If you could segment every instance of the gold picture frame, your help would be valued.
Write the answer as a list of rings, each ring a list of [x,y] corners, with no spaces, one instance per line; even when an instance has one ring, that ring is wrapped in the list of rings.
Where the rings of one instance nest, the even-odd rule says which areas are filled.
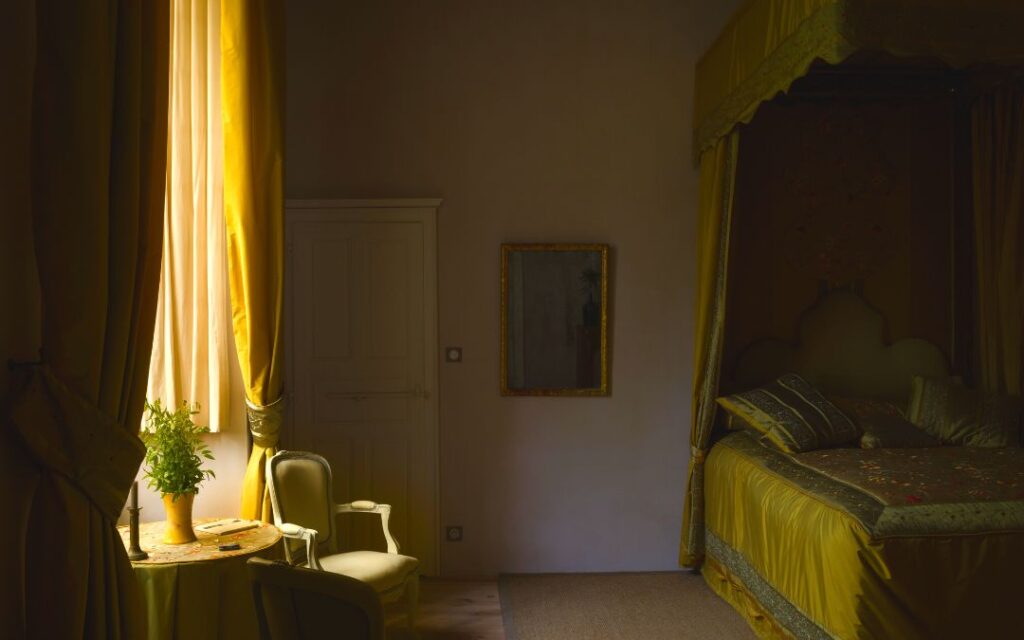
[[[609,396],[609,381],[609,245],[588,243],[506,243],[501,245],[500,391],[502,396]]]

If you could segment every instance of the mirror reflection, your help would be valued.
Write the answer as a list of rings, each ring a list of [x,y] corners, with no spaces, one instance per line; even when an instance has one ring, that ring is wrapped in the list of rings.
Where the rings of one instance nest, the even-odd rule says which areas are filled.
[[[607,395],[607,280],[608,246],[600,244],[505,244],[502,248],[502,395]]]

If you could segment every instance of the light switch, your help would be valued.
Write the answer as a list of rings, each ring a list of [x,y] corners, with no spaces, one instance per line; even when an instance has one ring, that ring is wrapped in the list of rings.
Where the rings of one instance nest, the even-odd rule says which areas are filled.
[[[449,363],[461,363],[462,359],[462,347],[445,347],[445,361]]]

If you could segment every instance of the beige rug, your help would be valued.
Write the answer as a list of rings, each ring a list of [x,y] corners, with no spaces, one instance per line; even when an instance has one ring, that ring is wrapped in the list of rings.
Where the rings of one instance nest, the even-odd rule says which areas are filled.
[[[673,572],[665,573],[515,575],[502,575],[499,580],[500,595],[507,640],[635,640],[739,640],[756,638],[738,613],[711,591],[698,573]]]

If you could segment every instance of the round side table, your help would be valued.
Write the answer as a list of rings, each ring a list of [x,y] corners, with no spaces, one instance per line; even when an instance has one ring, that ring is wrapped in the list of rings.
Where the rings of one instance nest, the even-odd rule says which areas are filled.
[[[245,565],[247,558],[256,555],[266,557],[275,555],[275,547],[282,536],[276,527],[263,523],[254,528],[226,535],[216,535],[201,531],[195,526],[219,519],[210,518],[193,521],[198,540],[192,543],[169,545],[162,542],[165,521],[140,524],[140,547],[150,555],[147,559],[131,563],[142,588],[147,610],[148,636],[150,640],[180,639],[258,638],[258,624]],[[120,526],[119,532],[127,550],[129,543],[128,526]],[[239,550],[219,551],[219,545],[238,544]]]

